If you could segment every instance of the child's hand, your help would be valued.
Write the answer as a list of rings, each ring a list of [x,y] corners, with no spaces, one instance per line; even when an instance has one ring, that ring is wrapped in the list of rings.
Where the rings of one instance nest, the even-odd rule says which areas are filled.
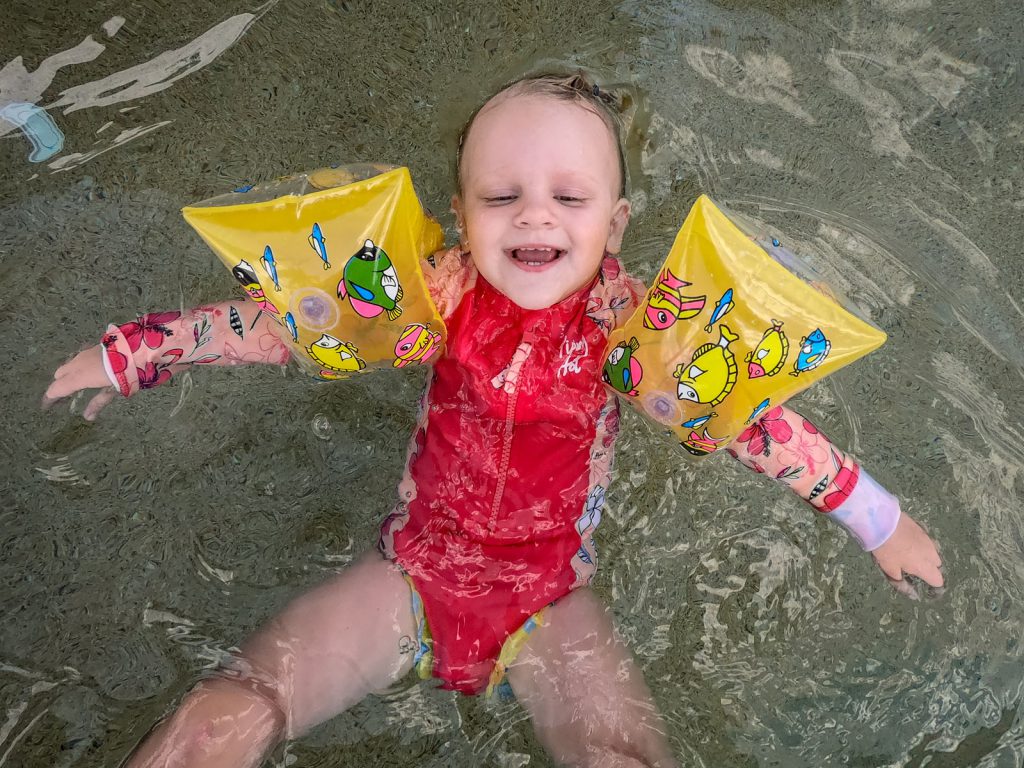
[[[96,345],[81,352],[56,370],[53,381],[47,389],[42,402],[43,408],[48,408],[59,400],[82,390],[97,389],[102,390],[90,400],[83,413],[83,417],[90,421],[94,420],[102,409],[117,396],[118,392],[111,384],[103,365],[103,350],[101,345]]]
[[[920,599],[917,590],[904,576],[917,576],[934,588],[941,588],[944,584],[943,576],[940,570],[942,563],[935,544],[921,526],[903,511],[900,516],[896,529],[885,542],[872,552],[875,560],[889,581],[897,591],[912,599]]]

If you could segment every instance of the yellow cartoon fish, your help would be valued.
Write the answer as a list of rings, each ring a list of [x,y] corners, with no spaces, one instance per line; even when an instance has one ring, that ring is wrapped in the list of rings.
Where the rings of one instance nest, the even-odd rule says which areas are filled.
[[[311,358],[330,372],[352,372],[362,370],[365,366],[365,362],[356,356],[357,348],[351,344],[347,344],[328,334],[322,334],[319,339],[306,349]]]
[[[782,329],[783,322],[772,319],[772,327],[765,331],[761,340],[753,352],[747,354],[744,361],[748,363],[748,377],[751,379],[775,375],[782,369],[788,355],[789,347],[788,339]]]
[[[719,325],[720,337],[718,344],[707,343],[701,346],[694,352],[690,363],[677,365],[673,376],[678,379],[677,396],[680,400],[686,400],[714,406],[723,401],[732,390],[737,380],[737,368],[734,354],[729,349],[729,344],[737,340],[737,336],[725,324]]]

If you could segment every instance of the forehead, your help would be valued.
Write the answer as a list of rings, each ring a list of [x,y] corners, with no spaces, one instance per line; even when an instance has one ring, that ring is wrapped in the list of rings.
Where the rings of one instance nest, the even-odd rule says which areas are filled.
[[[595,173],[618,175],[618,156],[617,139],[613,130],[597,112],[586,104],[542,94],[503,92],[486,103],[477,114],[464,140],[461,161],[461,172],[469,174],[485,167],[511,165],[522,161],[524,157],[570,165],[590,165]]]

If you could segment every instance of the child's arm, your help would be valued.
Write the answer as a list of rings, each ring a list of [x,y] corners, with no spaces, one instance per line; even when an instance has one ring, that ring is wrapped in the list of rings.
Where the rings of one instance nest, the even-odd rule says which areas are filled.
[[[100,389],[84,409],[83,417],[91,421],[118,393],[129,397],[139,390],[156,387],[170,379],[174,374],[196,364],[229,365],[260,363],[285,364],[290,356],[289,346],[279,338],[277,323],[251,301],[240,299],[180,312],[152,313],[120,326],[111,325],[99,345],[84,350],[58,369],[43,398],[44,407],[82,390]],[[467,257],[458,247],[438,252],[421,264],[429,293],[443,318],[447,318],[473,283],[475,274]]]
[[[770,476],[785,484],[819,511],[844,526],[865,549],[870,551],[890,582],[902,593],[915,596],[913,587],[904,580],[904,574],[918,576],[933,587],[942,587],[941,561],[934,543],[917,523],[900,509],[898,500],[879,485],[848,455],[834,445],[812,424],[797,413],[780,406],[773,409],[741,433],[728,449],[729,453],[751,469]]]
[[[150,313],[123,325],[111,325],[99,344],[81,352],[57,370],[43,400],[45,406],[81,390],[97,388],[102,390],[87,404],[83,417],[91,421],[118,393],[129,397],[141,389],[153,388],[168,381],[173,375],[193,365],[236,365],[252,363],[285,364],[290,356],[288,347],[275,332],[275,321],[251,301],[240,299],[180,312]]]

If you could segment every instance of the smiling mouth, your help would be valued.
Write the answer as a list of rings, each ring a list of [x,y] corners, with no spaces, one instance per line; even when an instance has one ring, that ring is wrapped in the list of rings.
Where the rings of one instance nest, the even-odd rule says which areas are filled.
[[[533,267],[546,265],[555,261],[563,255],[565,251],[553,248],[519,248],[510,250],[511,257],[516,261],[527,266]]]

